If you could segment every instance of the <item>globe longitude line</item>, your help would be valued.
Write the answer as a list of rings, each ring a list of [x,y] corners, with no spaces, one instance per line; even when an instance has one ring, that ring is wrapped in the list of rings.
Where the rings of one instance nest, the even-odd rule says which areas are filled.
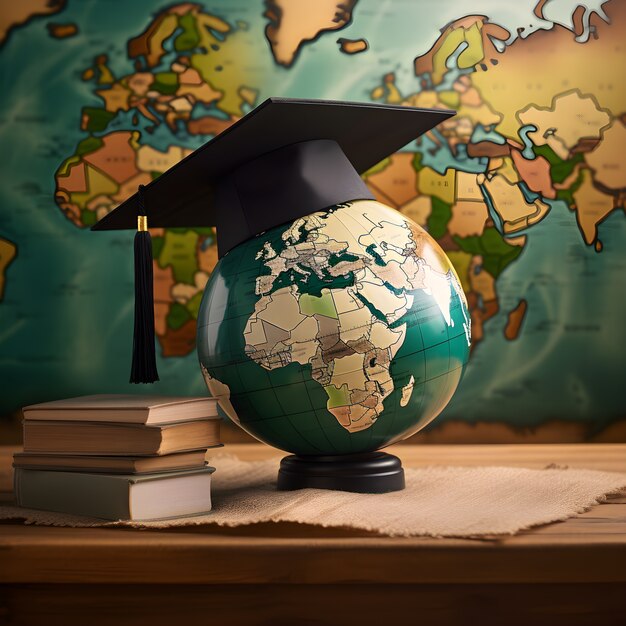
[[[420,397],[419,405],[416,412],[418,419],[419,419],[420,414],[425,395],[426,364],[425,355],[422,359],[424,383],[422,385],[422,393]],[[421,352],[424,353],[426,349],[425,345],[425,341],[420,321],[418,318],[418,313],[417,310],[414,314],[415,324],[420,335],[421,339],[421,344],[422,348],[418,351],[414,351],[414,354],[417,354]]]
[[[398,407],[394,405],[388,423],[386,433],[387,437],[393,429],[393,425],[395,421],[398,411]],[[391,371],[395,360],[395,356],[389,364],[389,374],[393,381],[392,371]],[[385,402],[393,397],[393,391],[383,402],[384,411],[386,411]],[[396,358],[401,349],[400,347],[396,353]],[[407,314],[409,315],[413,313],[411,309]],[[407,335],[408,333],[408,321],[407,324]],[[406,335],[404,341],[407,339]],[[395,391],[395,384],[394,389]]]
[[[344,215],[339,208],[336,212],[336,218],[347,231],[348,233],[352,234],[351,229],[346,224],[343,218]],[[374,421],[367,429],[369,432],[369,439],[368,443],[371,443],[375,424]],[[351,330],[358,330],[361,328],[371,327],[371,316],[370,318],[369,324],[365,324],[351,329],[344,329],[344,332],[348,332]],[[352,435],[356,433],[351,432],[349,437],[350,449],[353,450],[353,439]],[[363,362],[363,367],[353,371],[356,372],[363,372],[368,381],[367,373],[364,370],[364,360]],[[356,289],[357,283],[356,275],[352,272],[353,278],[353,282],[352,286]],[[358,220],[351,216],[350,217],[358,224],[359,228],[361,225]],[[366,261],[366,256],[361,258]],[[357,292],[354,297],[358,297]],[[341,325],[340,327],[340,337],[341,335]],[[364,302],[363,306],[367,306]],[[366,359],[364,355],[362,359]],[[360,243],[356,240],[355,238],[356,243]],[[349,248],[349,242],[347,242]],[[362,432],[362,430],[357,432]]]
[[[219,267],[214,268],[221,274],[225,283],[227,276],[224,275],[224,270],[229,270],[228,275],[235,283],[229,290],[229,298],[231,293],[236,293],[238,287],[242,286],[242,266],[245,260],[246,254],[251,245],[248,241],[241,250],[233,251],[231,256],[228,255],[220,260]],[[236,393],[232,394],[231,401],[238,404],[238,396],[246,397],[249,392],[247,387],[244,383],[243,376],[239,366],[245,361],[231,358],[227,360],[223,358],[224,364],[216,367],[225,368],[226,373],[231,372],[230,377],[236,377],[238,388],[242,390],[241,394]],[[210,323],[205,326],[217,325],[216,331],[222,328],[222,324],[226,322],[234,328],[240,328],[241,322],[241,318],[247,317],[245,313],[240,315],[230,315],[217,322]],[[242,426],[246,429],[247,420],[243,419],[238,410],[238,416]],[[227,266],[234,262],[234,267],[230,268]]]
[[[451,374],[465,367],[465,363],[462,364],[441,374],[428,378],[426,378],[426,373],[424,372],[424,381],[421,385],[425,390],[426,382],[431,382],[443,377],[447,377]],[[419,414],[425,399],[426,393],[425,392],[421,395],[419,407],[416,412]],[[436,416],[435,416],[428,421],[429,424]],[[424,370],[426,369],[426,363],[424,360]],[[456,336],[460,337],[461,335]],[[442,407],[442,409],[446,407]]]
[[[418,313],[414,311],[415,323],[420,333],[423,347],[421,351],[416,351],[415,354],[428,350],[445,343],[448,351],[448,359],[446,368],[446,372],[436,377],[427,378],[426,371],[426,358],[423,359],[424,373],[424,382],[420,385],[423,391],[420,398],[420,403],[417,410],[418,416],[421,411],[426,395],[427,388],[425,384],[441,376],[448,376],[458,368],[454,368],[454,370],[450,370],[450,325],[445,323],[446,333],[446,340],[435,344],[426,345],[422,326],[418,317]],[[457,334],[452,338],[457,338],[465,335],[465,332]],[[431,306],[423,308],[422,312],[434,307]],[[448,285],[451,292],[453,286]],[[441,315],[441,311],[437,310],[438,315]],[[464,363],[458,367],[464,367]],[[459,294],[454,294],[457,298]]]
[[[448,379],[451,372],[450,369],[450,325],[446,324],[446,333],[447,339],[446,344],[448,355],[448,359],[446,369],[446,375]],[[452,290],[452,285],[450,285],[450,289]],[[445,406],[441,409],[445,408]]]
[[[318,426],[318,430],[322,433],[324,438],[332,449],[336,451],[336,447],[329,438],[318,417],[316,408],[305,380],[303,380],[303,385],[306,393],[310,408],[310,410],[314,417]],[[312,445],[312,447],[319,449],[305,438],[300,430],[295,425],[291,415],[285,414],[284,416],[299,435],[308,445]],[[306,370],[308,374],[308,378],[312,381],[313,379],[310,372],[311,368],[311,364],[301,364],[301,370],[302,374]],[[282,243],[282,236],[285,231],[293,225],[288,225],[279,233],[276,234],[280,237]],[[317,229],[313,228],[305,234],[308,237],[310,233]],[[272,388],[276,398],[276,391],[280,386]],[[285,350],[284,353],[290,355],[291,350]],[[280,255],[280,250],[275,252]],[[277,400],[282,408],[283,405]],[[293,342],[297,344],[302,342]],[[254,359],[248,355],[248,358]],[[329,413],[333,419],[335,418]],[[304,238],[305,233],[302,234]],[[288,247],[286,244],[284,248]]]
[[[305,443],[310,446],[316,449],[323,454],[324,450],[310,442],[294,424],[292,420],[292,415],[285,415],[285,417],[294,429]],[[321,431],[321,424],[320,429]],[[317,416],[316,417],[317,420]]]
[[[376,228],[380,226],[380,223],[372,221],[367,215],[364,215],[365,219],[368,221],[372,228],[368,231],[364,224],[353,215],[337,212],[336,218],[349,233],[353,232],[343,218],[346,216],[350,218],[350,220],[356,224],[371,236],[371,232]],[[369,441],[370,445],[376,430],[380,429],[382,424],[379,424],[380,415],[377,415],[375,419],[368,429],[369,431]],[[390,422],[387,427],[387,434],[392,429],[395,418],[397,412],[394,407],[390,417]],[[358,294],[355,294],[368,309],[374,305]],[[388,329],[393,331],[391,324],[382,311],[380,312],[383,316]],[[388,373],[393,383],[393,378],[391,374],[391,367],[394,359],[392,358],[389,364]],[[383,408],[381,415],[385,413],[386,409],[385,404],[386,399],[382,400]],[[380,238],[375,239],[377,246],[382,247]],[[369,326],[371,327],[373,318],[379,319],[374,315],[371,316]],[[409,241],[411,239],[410,230],[407,228]],[[363,246],[356,238],[352,238],[360,245]],[[362,257],[366,262],[368,260],[366,256]],[[354,282],[355,289],[357,285],[357,279]],[[406,341],[406,333],[402,341]],[[400,320],[397,320],[398,324],[396,326],[400,325]],[[387,396],[389,397],[394,393],[392,392]],[[370,379],[365,372],[366,378]],[[369,325],[363,325],[364,328]],[[362,370],[353,370],[357,372]],[[399,351],[402,346],[400,346]]]
[[[415,412],[418,420],[421,420],[420,414],[425,397],[426,393],[426,362],[424,358],[422,361],[424,369],[424,382],[420,386],[422,389],[422,393],[421,393],[418,406]],[[396,437],[389,441],[389,446],[403,439],[398,439],[397,434]],[[422,334],[420,324],[416,323],[421,336]],[[423,335],[422,337],[422,345],[423,343]],[[416,392],[414,388],[413,393]],[[416,320],[417,323],[417,317]]]
[[[311,398],[306,382],[304,385],[307,397],[312,408],[312,411],[319,428],[328,442],[331,448],[335,451],[337,451],[336,447],[328,437],[326,430],[322,428],[322,425],[317,414],[317,409],[314,404]],[[334,420],[336,418],[330,413],[326,406],[326,410],[330,416],[331,415]],[[306,366],[303,366],[303,368],[307,368],[307,366],[310,371],[312,369],[310,365]],[[313,380],[311,375],[309,379]]]
[[[355,216],[337,211],[336,218],[349,233],[353,233],[349,226],[343,218],[347,215],[351,220],[357,224],[360,229],[364,225]],[[376,429],[380,416],[376,416],[376,420],[366,429],[369,431],[368,445],[371,445],[372,438],[374,437]],[[344,328],[344,332],[348,332],[351,330],[356,330],[372,326],[372,317],[378,319],[376,316],[372,315],[369,324],[364,324],[351,329],[345,330]],[[372,226],[372,228],[369,232],[378,226],[378,224],[374,222],[367,217],[367,221],[369,221]],[[363,304],[365,306],[372,305],[364,298],[359,298]],[[359,372],[363,371],[367,380],[370,380],[363,368],[354,370],[353,372]],[[392,330],[386,316],[384,316],[387,327]],[[356,289],[357,285],[357,281],[355,276],[353,285]],[[367,263],[368,259],[365,255],[361,258]],[[389,370],[389,375],[391,378],[391,363],[390,361]],[[363,245],[355,238],[353,238],[358,245]],[[385,409],[383,400],[383,413]],[[359,293],[354,296],[359,297]],[[366,229],[362,229],[366,232],[368,232]],[[352,436],[349,441],[352,442]],[[377,239],[376,243],[380,243]],[[392,420],[394,415],[392,413]],[[363,432],[362,430],[357,432]]]

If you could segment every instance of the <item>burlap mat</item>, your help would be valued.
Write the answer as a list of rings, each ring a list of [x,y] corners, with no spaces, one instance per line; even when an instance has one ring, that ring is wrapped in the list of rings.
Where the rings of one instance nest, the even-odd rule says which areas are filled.
[[[22,519],[28,524],[77,527],[112,526],[144,528],[162,528],[214,524],[222,526],[238,526],[261,522],[296,522],[331,527],[348,527],[394,536],[475,537],[500,534],[512,534],[531,526],[563,520],[585,510],[626,487],[626,475],[581,469],[551,468],[540,470],[506,467],[431,467],[405,470],[407,487],[404,491],[379,495],[369,495],[310,489],[292,492],[278,492],[275,487],[278,459],[258,462],[245,462],[229,455],[218,455],[210,460],[217,470],[213,476],[213,511],[207,515],[155,522],[109,522],[54,513],[23,509],[13,506],[0,506],[0,519]]]

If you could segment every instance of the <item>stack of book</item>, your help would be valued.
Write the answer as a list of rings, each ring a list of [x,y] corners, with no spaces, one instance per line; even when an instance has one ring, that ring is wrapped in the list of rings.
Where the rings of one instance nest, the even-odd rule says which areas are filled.
[[[211,475],[214,469],[205,463],[206,449],[221,445],[216,401],[210,398],[181,398],[121,395],[100,395],[75,398],[28,406],[24,410],[24,451],[14,455],[16,500],[20,506],[112,520],[154,520],[205,513],[211,510]]]

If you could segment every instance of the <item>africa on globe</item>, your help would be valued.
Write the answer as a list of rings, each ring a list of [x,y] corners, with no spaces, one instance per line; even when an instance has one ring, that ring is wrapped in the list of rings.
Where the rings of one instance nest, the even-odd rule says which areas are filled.
[[[219,261],[206,287],[198,317],[198,354],[208,388],[229,418],[259,440],[298,455],[338,455],[372,452],[420,431],[440,413],[452,397],[462,377],[469,356],[471,325],[466,299],[457,276],[447,256],[425,230],[395,210],[374,201],[362,200],[341,204],[269,230],[235,247]]]

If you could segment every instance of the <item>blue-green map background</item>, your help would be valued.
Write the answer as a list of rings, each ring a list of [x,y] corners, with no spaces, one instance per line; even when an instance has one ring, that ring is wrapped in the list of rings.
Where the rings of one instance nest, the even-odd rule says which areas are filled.
[[[37,17],[11,30],[0,51],[0,143],[3,157],[0,172],[0,237],[16,244],[18,254],[5,269],[4,295],[0,303],[0,414],[9,413],[28,403],[81,394],[127,392],[132,324],[132,232],[93,233],[70,222],[55,200],[57,170],[87,135],[80,124],[82,107],[103,107],[93,82],[82,75],[100,53],[108,56],[107,66],[117,78],[134,72],[126,42],[142,32],[167,3],[119,0],[70,2],[57,15]],[[496,277],[499,311],[485,322],[483,338],[475,349],[460,389],[438,421],[501,422],[517,427],[535,427],[555,419],[584,424],[591,436],[625,415],[621,384],[626,370],[625,222],[623,209],[612,210],[598,226],[601,253],[585,243],[573,212],[562,199],[546,200],[552,209],[543,220],[520,233],[527,238],[521,254]],[[245,29],[248,54],[240,57],[247,76],[255,76],[256,104],[274,95],[368,101],[388,73],[393,73],[395,87],[406,96],[423,88],[413,70],[413,59],[428,52],[448,23],[467,15],[484,15],[520,39],[535,37],[534,29],[550,31],[550,24],[533,13],[534,3],[471,2],[448,0],[429,2],[358,0],[349,25],[303,45],[288,68],[277,63],[264,32],[268,21],[261,0],[202,2],[202,12],[220,17],[236,29]],[[205,388],[194,350],[186,356],[159,357],[160,382],[151,389],[141,388],[138,392],[205,394]],[[151,133],[146,131],[147,121],[122,111],[111,120],[105,131],[140,130],[142,143],[164,152],[170,144],[195,149],[210,137],[189,135],[182,124],[174,132],[163,122]],[[449,150],[429,151],[425,145],[406,148],[423,152],[423,161],[442,170],[455,164]],[[504,335],[508,314],[524,299],[528,306],[517,338],[508,341]],[[571,25],[576,3],[554,1],[550,19]],[[368,40],[368,50],[358,54],[341,53],[336,42],[339,37]],[[79,32],[68,39],[51,37],[46,26],[51,22],[76,24]],[[226,117],[220,108],[199,106],[192,114]],[[614,64],[616,78],[624,55],[623,47],[603,63]],[[623,82],[617,80],[613,89],[622,89],[622,117],[626,109]],[[467,162],[468,171],[480,171],[477,163]]]

